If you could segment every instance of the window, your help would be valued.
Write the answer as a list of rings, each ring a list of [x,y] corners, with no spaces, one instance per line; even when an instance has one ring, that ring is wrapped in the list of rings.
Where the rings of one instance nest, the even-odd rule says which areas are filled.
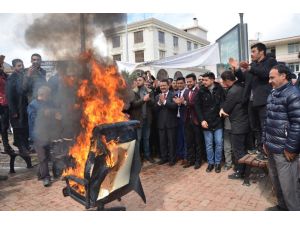
[[[187,50],[190,51],[191,49],[191,42],[189,41],[187,41]]]
[[[159,33],[159,43],[161,44],[165,44],[165,33],[161,31],[159,31],[158,35]]]
[[[116,61],[121,61],[121,54],[116,54],[118,55],[113,55],[113,60]]]
[[[117,48],[120,47],[120,36],[116,36],[112,38],[112,44],[113,48]]]
[[[144,51],[142,50],[138,51],[135,51],[135,62],[144,62]]]
[[[159,51],[159,59],[161,59],[165,58],[165,53],[167,52],[160,50]]]
[[[173,46],[174,48],[178,48],[178,37],[174,36],[173,37]]]
[[[135,45],[137,43],[142,43],[143,41],[143,31],[136,31],[138,32],[134,32],[134,41]]]
[[[288,44],[288,53],[296,53],[300,51],[300,43],[295,43],[291,44]]]
[[[296,72],[300,72],[299,68],[300,70],[300,66],[299,63],[291,63],[289,64],[288,64],[291,71],[291,72],[295,73]]]
[[[198,49],[198,44],[196,43],[194,43],[194,49]]]

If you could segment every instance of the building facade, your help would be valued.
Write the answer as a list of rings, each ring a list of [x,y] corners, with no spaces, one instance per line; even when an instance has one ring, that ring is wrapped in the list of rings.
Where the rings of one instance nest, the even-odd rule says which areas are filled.
[[[112,57],[114,60],[132,63],[137,63],[157,60],[189,51],[208,45],[210,41],[207,41],[207,30],[199,26],[196,18],[194,18],[194,26],[182,30],[164,22],[154,18],[150,18],[148,19],[130,24],[126,27],[118,28],[108,35],[108,55]],[[158,70],[154,68],[148,68],[152,74],[157,76],[160,71],[169,75],[167,76],[173,78],[175,73],[179,70],[172,69]],[[201,73],[201,69],[192,71],[179,69],[183,75],[192,72],[196,73]]]
[[[267,47],[267,53],[271,53],[276,56],[277,61],[284,62],[288,65],[293,73],[298,74],[300,71],[300,41],[300,36],[293,36],[295,37],[290,37],[279,39],[264,41],[263,42]]]

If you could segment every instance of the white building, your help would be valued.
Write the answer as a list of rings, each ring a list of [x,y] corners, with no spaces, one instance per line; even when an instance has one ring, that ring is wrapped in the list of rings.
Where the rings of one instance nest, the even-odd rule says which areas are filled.
[[[277,61],[281,61],[287,63],[289,66],[292,72],[296,73],[300,73],[300,60],[299,56],[300,50],[300,36],[295,36],[293,37],[289,37],[280,39],[272,40],[267,41],[263,42],[267,47],[267,52],[272,52],[276,57]]]
[[[198,25],[198,20],[194,17],[194,26],[182,30],[164,22],[154,18],[144,20],[132,23],[126,27],[118,28],[108,36],[108,55],[112,56],[114,60],[122,61],[132,63],[136,63],[156,60],[193,50],[209,44],[207,40],[207,30]],[[150,70],[153,75],[161,77],[165,77],[167,75],[173,78],[175,73],[179,70],[184,76],[187,74],[193,72],[197,75],[203,72],[203,69],[195,68],[186,70],[166,69],[144,68]]]
[[[296,74],[300,72],[300,60],[299,56],[300,52],[300,36],[295,36],[293,37],[288,37],[279,39],[263,41],[261,42],[266,45],[267,49],[267,53],[272,53],[276,56],[276,60],[281,62],[285,62],[290,68],[292,72]],[[252,45],[259,41],[250,41],[250,45]]]

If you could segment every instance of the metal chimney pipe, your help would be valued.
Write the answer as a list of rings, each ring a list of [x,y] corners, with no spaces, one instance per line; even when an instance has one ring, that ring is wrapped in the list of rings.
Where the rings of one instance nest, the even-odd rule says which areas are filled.
[[[85,24],[85,18],[83,13],[80,13],[80,32],[81,48],[81,52],[85,52],[86,50],[86,39]]]

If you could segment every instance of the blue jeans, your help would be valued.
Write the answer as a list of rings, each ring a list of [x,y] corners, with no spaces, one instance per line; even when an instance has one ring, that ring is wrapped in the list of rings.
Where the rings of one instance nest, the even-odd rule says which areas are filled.
[[[208,163],[213,165],[216,164],[220,164],[222,159],[223,141],[223,129],[218,129],[214,131],[203,130],[204,135],[205,143],[207,155],[207,159]],[[214,152],[213,146],[215,146],[215,150]]]
[[[137,137],[138,135],[137,141],[137,143],[139,147],[141,143],[142,145],[143,143],[144,158],[150,157],[150,148],[149,144],[150,130],[150,123],[149,125],[147,119],[144,119],[143,121],[142,128],[138,128],[137,131]],[[141,142],[142,140],[142,143]]]

